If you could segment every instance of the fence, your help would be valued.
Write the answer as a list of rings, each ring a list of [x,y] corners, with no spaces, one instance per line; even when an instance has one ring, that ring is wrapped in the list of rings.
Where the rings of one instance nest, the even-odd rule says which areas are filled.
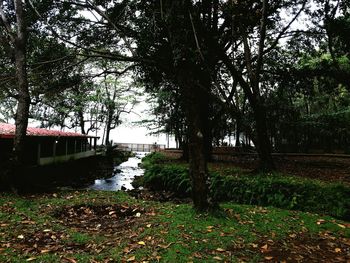
[[[128,143],[116,143],[117,147],[117,149],[123,151],[142,152],[151,152],[163,150],[165,149],[165,145],[159,144],[146,144]]]

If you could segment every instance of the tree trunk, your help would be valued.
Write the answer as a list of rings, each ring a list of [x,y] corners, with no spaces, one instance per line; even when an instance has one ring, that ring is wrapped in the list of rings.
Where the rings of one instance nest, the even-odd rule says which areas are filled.
[[[24,21],[23,7],[22,1],[16,0],[15,5],[16,9],[17,29],[17,36],[15,39],[15,59],[16,71],[18,99],[18,103],[16,113],[16,118],[15,120],[16,128],[13,147],[13,157],[14,165],[19,166],[23,165],[24,159],[24,153],[26,134],[28,123],[30,102],[30,98],[27,75],[26,48],[26,41],[27,43]]]
[[[235,139],[235,147],[240,147],[241,145],[240,139],[241,127],[241,120],[240,118],[236,118],[236,124]]]
[[[109,145],[110,147],[110,131],[112,130],[111,126],[112,124],[112,120],[113,112],[110,110],[109,110],[107,118],[106,129],[105,145],[108,147]]]
[[[201,65],[202,61],[198,58],[195,33],[192,26],[191,16],[189,7],[192,2],[185,0],[170,1],[164,1],[164,7],[166,11],[166,21],[168,29],[170,44],[172,49],[175,78],[180,89],[181,99],[186,116],[186,120],[188,128],[190,174],[192,186],[192,197],[195,209],[199,211],[207,211],[210,207],[210,203],[208,199],[208,187],[207,183],[208,177],[206,149],[206,141],[208,134],[205,127],[208,123],[208,113],[209,109],[208,100],[208,91],[206,86],[201,85],[203,75],[210,79],[210,74],[204,71],[205,66]]]
[[[266,119],[266,113],[265,108],[261,105],[255,105],[254,110],[253,108],[254,114],[254,116],[256,124],[256,133],[257,145],[256,145],[259,156],[259,165],[258,169],[265,172],[274,170],[275,168],[274,162],[271,153],[272,151],[270,141],[269,139],[267,126]]]
[[[85,124],[83,112],[80,110],[78,112],[79,124],[81,129],[81,133],[84,134],[86,134],[85,128]]]
[[[106,135],[105,140],[105,145],[108,146],[110,145],[110,138],[109,140],[110,136],[110,132],[111,130],[109,125],[107,125],[106,128],[106,133],[105,137]]]
[[[207,161],[207,146],[206,142],[205,121],[208,117],[205,108],[206,105],[201,104],[202,99],[199,93],[195,92],[189,87],[187,87],[186,104],[188,125],[189,129],[189,155],[190,175],[192,183],[192,197],[195,208],[200,211],[207,211],[210,205],[208,199],[208,187],[207,182],[208,178]],[[192,94],[196,94],[194,99]]]

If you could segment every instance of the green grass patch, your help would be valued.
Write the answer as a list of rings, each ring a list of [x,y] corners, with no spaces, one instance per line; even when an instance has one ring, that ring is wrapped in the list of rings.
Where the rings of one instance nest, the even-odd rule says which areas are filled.
[[[335,246],[343,249],[340,241],[350,237],[350,229],[346,223],[327,216],[294,211],[289,211],[276,208],[223,203],[221,214],[197,214],[190,204],[182,204],[162,203],[137,200],[122,192],[80,191],[82,192],[60,192],[55,194],[31,196],[18,196],[10,194],[0,194],[0,262],[60,262],[64,261],[71,262],[121,262],[129,260],[129,262],[216,262],[220,260],[230,262],[238,262],[244,259],[249,262],[262,262],[267,254],[260,251],[265,244],[271,247],[291,238],[289,236],[314,238],[316,250],[321,234],[330,238]],[[135,206],[143,208],[140,216],[123,219],[115,217],[97,223],[112,227],[112,223],[120,220],[120,226],[111,230],[101,227],[101,231],[96,229],[97,222],[93,221],[85,229],[76,229],[80,225],[69,226],[54,216],[57,211],[80,204],[94,206],[108,205]],[[87,220],[88,212],[78,218],[79,223]],[[292,251],[297,252],[295,246],[289,246]]]

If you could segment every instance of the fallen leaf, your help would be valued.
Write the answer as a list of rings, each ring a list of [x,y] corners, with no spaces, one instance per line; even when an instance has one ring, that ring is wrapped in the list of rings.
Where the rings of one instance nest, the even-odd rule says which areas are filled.
[[[196,252],[192,255],[195,257],[201,259],[202,257],[202,255]]]
[[[146,245],[144,241],[139,241],[138,244],[141,245]]]
[[[137,212],[135,216],[137,217],[141,217],[141,213],[138,212],[138,214]]]
[[[173,244],[175,243],[173,242],[169,243],[168,245],[164,245],[160,244],[158,246],[164,249],[170,248],[169,247]]]
[[[152,225],[153,224],[147,224],[147,228],[150,228]]]
[[[317,221],[317,225],[320,225],[326,222],[325,221],[324,219],[320,219]]]
[[[129,247],[125,247],[123,250],[124,253],[129,253],[131,251]]]
[[[20,222],[23,224],[37,224],[33,221],[27,220],[25,220]]]
[[[268,245],[266,244],[260,248],[263,250],[267,250],[268,249]]]
[[[266,256],[265,259],[268,260],[272,260],[274,258],[271,256]]]
[[[346,226],[341,224],[337,224],[338,226],[344,229],[346,228]]]
[[[36,259],[36,257],[31,257],[26,260],[28,262],[32,261]]]
[[[64,259],[71,263],[77,263],[77,261],[76,260],[72,258],[64,257]]]
[[[225,249],[221,248],[217,248],[216,251],[221,252],[227,251]]]
[[[216,256],[212,258],[218,261],[222,261],[224,259],[220,258],[222,257]]]
[[[341,248],[335,248],[335,252],[338,253],[340,253],[342,251]]]
[[[135,261],[135,256],[133,256],[129,258],[128,257],[127,262],[129,262]]]
[[[50,252],[50,250],[41,250],[40,253],[42,253],[42,254]]]
[[[24,239],[24,235],[18,235],[17,238],[20,239]]]

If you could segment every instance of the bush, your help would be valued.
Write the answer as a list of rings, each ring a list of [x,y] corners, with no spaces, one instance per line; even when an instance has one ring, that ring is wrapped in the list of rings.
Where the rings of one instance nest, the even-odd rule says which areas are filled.
[[[143,181],[143,185],[149,189],[158,191],[165,190],[173,192],[181,196],[189,196],[191,192],[191,187],[188,169],[180,165],[166,165],[156,164],[147,167],[145,172]]]
[[[142,165],[145,169],[147,166],[151,166],[151,165],[163,163],[169,159],[163,154],[159,152],[153,152],[149,154],[142,158]]]
[[[330,215],[342,219],[350,219],[350,187],[340,184],[332,184],[310,179],[306,179],[288,176],[276,173],[272,174],[255,174],[257,175],[244,174],[232,176],[226,171],[224,176],[218,172],[210,173],[210,183],[209,187],[211,196],[218,201],[232,201],[241,204],[247,204],[265,206],[272,206],[280,208],[313,212]],[[157,153],[147,159],[146,171],[142,181],[143,186],[156,191],[164,190],[173,192],[179,196],[189,196],[191,193],[191,185],[188,168],[180,164],[160,164],[167,159],[162,155]]]

